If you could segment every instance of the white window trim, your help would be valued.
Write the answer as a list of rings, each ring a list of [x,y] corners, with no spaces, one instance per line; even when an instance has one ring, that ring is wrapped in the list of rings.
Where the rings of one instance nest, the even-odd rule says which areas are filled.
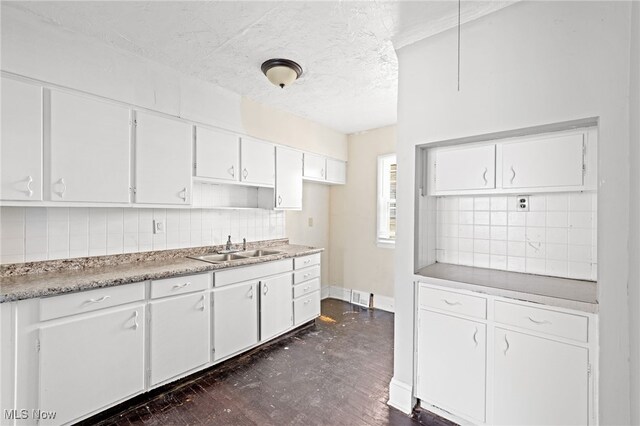
[[[377,204],[376,215],[377,216],[375,233],[377,247],[384,248],[395,248],[395,238],[388,238],[380,237],[381,221],[381,205],[380,207],[382,188],[383,190],[383,176],[381,172],[383,165],[387,160],[396,158],[396,153],[390,153],[378,156],[377,165],[377,180],[376,203]]]

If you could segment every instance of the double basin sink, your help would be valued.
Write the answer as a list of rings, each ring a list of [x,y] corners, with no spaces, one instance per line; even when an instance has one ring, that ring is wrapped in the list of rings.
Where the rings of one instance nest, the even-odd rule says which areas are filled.
[[[199,256],[190,257],[191,259],[200,260],[206,262],[217,264],[221,263],[237,261],[274,255],[282,253],[281,251],[267,250],[261,250],[254,250],[220,254],[211,254]]]

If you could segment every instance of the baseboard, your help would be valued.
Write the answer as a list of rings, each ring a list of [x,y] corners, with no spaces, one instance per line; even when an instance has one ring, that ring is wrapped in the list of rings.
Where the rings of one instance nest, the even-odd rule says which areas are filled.
[[[321,299],[332,298],[349,302],[351,299],[351,295],[352,289],[347,288],[337,285],[331,285],[327,286],[323,286],[321,290]],[[374,294],[373,301],[373,307],[376,309],[383,310],[389,312],[394,313],[394,298],[380,295]]]
[[[388,405],[393,407],[406,414],[411,414],[417,400],[413,397],[412,386],[403,382],[401,382],[394,378],[393,377],[389,385],[389,399],[387,403]]]

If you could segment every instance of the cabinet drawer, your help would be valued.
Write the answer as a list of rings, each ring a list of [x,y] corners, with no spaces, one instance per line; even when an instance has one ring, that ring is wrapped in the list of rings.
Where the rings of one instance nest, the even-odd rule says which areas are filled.
[[[316,266],[312,267],[294,271],[294,284],[298,284],[312,279],[320,277],[320,266]]]
[[[120,286],[104,288],[44,298],[40,300],[40,320],[43,321],[56,318],[89,312],[145,299],[145,282],[140,283],[128,284]]]
[[[431,308],[482,319],[486,319],[486,299],[478,297],[436,289],[428,287],[421,287],[420,290],[419,302],[421,307]]]
[[[317,291],[308,295],[295,300],[294,301],[294,325],[296,326],[304,323],[320,315],[320,292]]]
[[[321,287],[319,278],[293,286],[293,297],[296,298],[306,295],[315,291],[319,291]]]
[[[531,306],[522,305],[499,301],[496,301],[494,311],[496,322],[565,338],[583,342],[588,342],[588,317],[579,315],[554,311]]]
[[[214,287],[218,287],[240,282],[253,280],[278,274],[281,274],[292,270],[292,259],[285,259],[283,260],[266,262],[254,265],[229,269],[214,273]]]
[[[210,287],[211,274],[199,274],[195,275],[182,276],[159,280],[153,280],[151,283],[151,298],[158,298],[189,293],[191,292],[204,290]]]
[[[294,258],[294,269],[300,269],[309,267],[315,265],[319,265],[321,262],[321,253],[316,253],[316,254]]]

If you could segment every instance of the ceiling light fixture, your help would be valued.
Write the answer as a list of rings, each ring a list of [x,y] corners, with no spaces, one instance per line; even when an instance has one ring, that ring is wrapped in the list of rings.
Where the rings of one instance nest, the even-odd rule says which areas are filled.
[[[289,85],[299,78],[303,71],[300,65],[293,61],[286,59],[279,58],[277,59],[270,59],[264,62],[261,66],[262,71],[271,83],[282,88]]]

